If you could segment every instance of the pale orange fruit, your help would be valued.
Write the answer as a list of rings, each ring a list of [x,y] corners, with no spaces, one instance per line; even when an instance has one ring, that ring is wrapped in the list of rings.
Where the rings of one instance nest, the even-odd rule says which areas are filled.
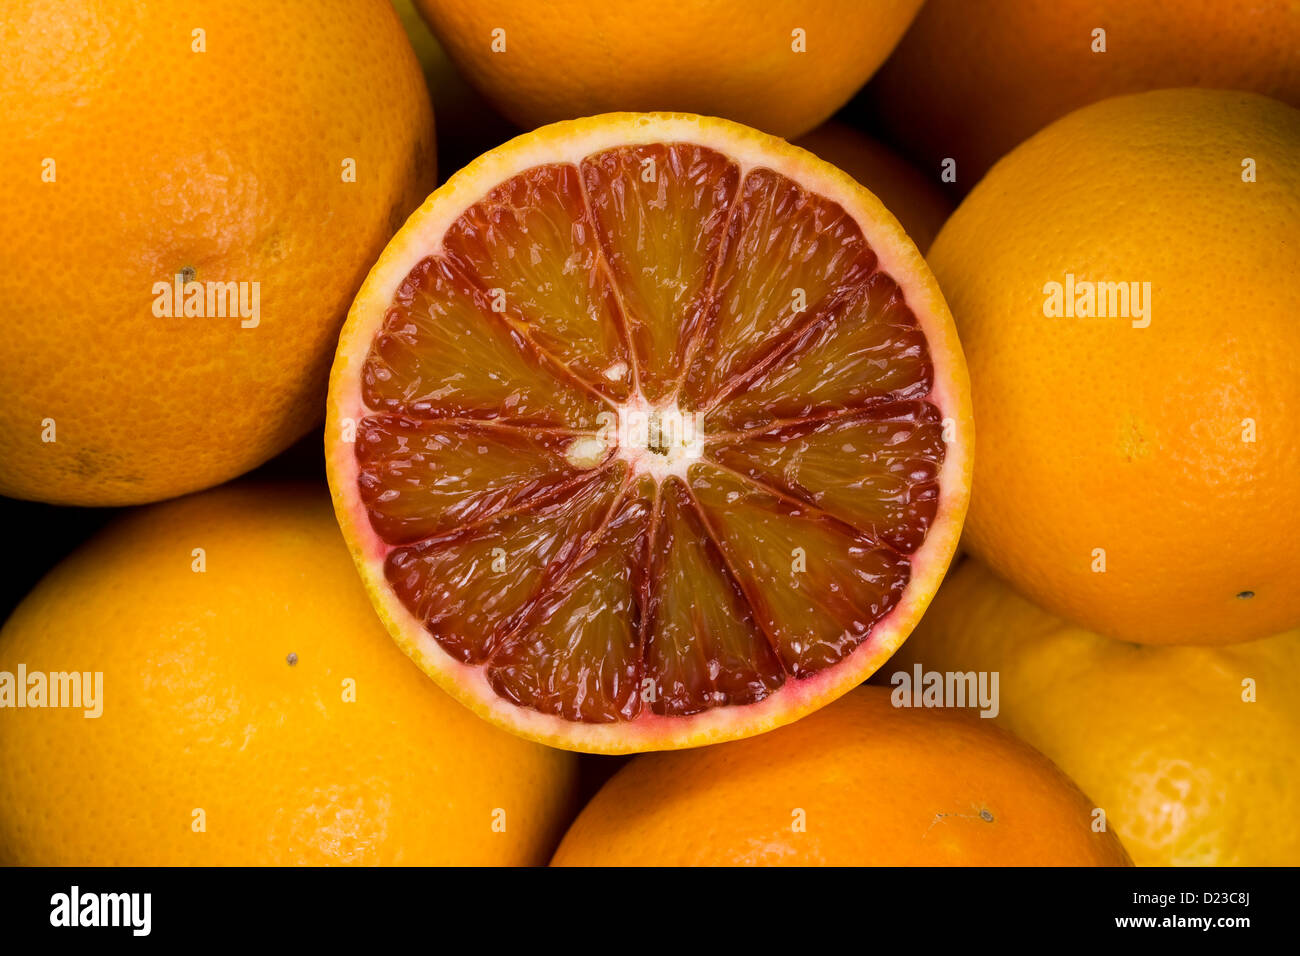
[[[722,116],[783,136],[796,137],[817,125],[841,107],[884,61],[920,7],[920,0],[768,0],[760,5],[738,0],[678,0],[649,8],[626,2],[595,4],[581,0],[499,0],[491,5],[469,0],[415,0],[461,71],[512,121],[526,130],[548,122],[619,110],[672,110]]]
[[[1223,643],[1262,637],[1300,624],[1300,454],[1289,424],[1300,418],[1300,326],[1300,244],[1284,238],[1300,235],[1300,111],[1256,94],[1191,89],[1123,96],[1084,108],[1033,137],[998,164],[947,221],[928,256],[956,318],[968,359],[982,450],[977,465],[965,545],[1039,605],[1104,634],[1147,643]]]
[[[202,6],[174,0],[142,4],[20,1],[6,4],[0,43],[0,157],[0,315],[6,331],[0,349],[0,494],[59,503],[97,505],[141,503],[212,486],[257,466],[318,424],[334,343],[348,304],[380,249],[435,183],[432,115],[418,65],[388,0],[323,5],[309,0],[239,0]],[[174,296],[178,276],[195,284]]]
[[[951,573],[914,635],[872,680],[888,680],[897,672],[998,672],[999,723],[1050,757],[1104,808],[1108,821],[1138,865],[1295,866],[1300,859],[1300,795],[1293,784],[1294,760],[1300,737],[1300,698],[1292,691],[1300,677],[1300,630],[1228,647],[1150,647],[1115,641],[1066,623],[1031,604],[973,559]]]
[[[20,671],[102,673],[97,717],[84,717],[85,707],[15,709],[10,699],[0,717],[0,863],[30,865],[532,864],[545,862],[569,815],[578,775],[574,756],[519,740],[477,719],[431,684],[394,646],[371,609],[337,529],[327,496],[310,486],[237,485],[131,513],[54,569],[27,598],[0,631],[0,696]]]
[[[574,822],[555,855],[554,866],[750,866],[754,865],[909,866],[1073,866],[1128,865],[1127,854],[1112,831],[1093,828],[1094,804],[1048,759],[988,721],[955,711],[895,708],[886,689],[865,686],[796,724],[758,738],[685,752],[638,756],[603,787]]]
[[[329,396],[325,454],[339,519],[374,602],[396,640],[439,684],[490,721],[556,746],[603,752],[685,747],[749,735],[795,720],[855,687],[904,640],[942,576],[961,532],[973,443],[964,364],[947,309],[921,255],[879,200],[844,173],[781,140],[723,120],[676,114],[612,114],[543,127],[479,158],[441,187],[391,242],[358,295],[341,338]]]

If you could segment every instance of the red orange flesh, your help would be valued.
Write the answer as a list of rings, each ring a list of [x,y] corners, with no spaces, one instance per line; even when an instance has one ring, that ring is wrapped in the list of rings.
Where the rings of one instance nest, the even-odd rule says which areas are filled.
[[[835,698],[869,675],[909,633],[950,560],[966,505],[972,437],[965,369],[946,308],[920,255],[877,200],[842,173],[782,141],[724,121],[680,115],[613,114],[546,127],[486,154],[434,194],[396,237],[359,294],[340,343],[331,388],[327,448],[337,513],[376,605],[397,640],[436,680],[480,714],[524,735],[574,749],[614,752],[687,746],[751,734],[786,722]]]

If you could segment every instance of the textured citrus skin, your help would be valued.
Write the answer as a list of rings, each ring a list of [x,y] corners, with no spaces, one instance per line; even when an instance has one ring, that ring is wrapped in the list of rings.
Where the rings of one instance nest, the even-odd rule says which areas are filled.
[[[929,178],[884,146],[850,126],[831,120],[797,140],[794,144],[810,151],[846,172],[876,195],[895,216],[921,252],[925,253],[954,207],[953,202],[934,180]]]
[[[359,291],[340,336],[328,397],[325,434],[327,472],[338,520],[375,607],[395,640],[441,687],[485,719],[534,741],[592,753],[622,753],[694,747],[756,734],[795,721],[858,686],[904,641],[936,590],[957,547],[966,510],[973,466],[975,437],[966,367],[951,316],[924,258],[880,200],[843,171],[780,139],[723,119],[682,114],[615,113],[556,123],[520,136],[479,157],[447,180],[393,237]],[[385,575],[384,562],[389,546],[375,532],[359,492],[354,424],[368,414],[362,395],[362,367],[398,288],[416,264],[439,248],[449,225],[494,186],[538,164],[575,161],[601,150],[633,144],[689,141],[720,152],[748,168],[762,165],[839,204],[859,225],[883,271],[897,281],[924,334],[935,372],[935,385],[929,398],[952,424],[940,478],[940,510],[921,547],[911,556],[911,578],[900,603],[874,626],[871,637],[847,659],[754,705],[714,709],[667,723],[640,722],[580,723],[512,705],[494,693],[481,673],[448,655],[397,597]]]
[[[250,469],[280,451],[318,421],[335,338],[351,297],[389,236],[435,184],[432,114],[418,65],[388,0],[337,3],[233,1],[198,10],[178,0],[136,5],[22,1],[6,5],[0,78],[0,200],[8,224],[0,234],[0,312],[6,331],[0,351],[0,493],[52,502],[95,505],[141,503],[207,487]],[[259,282],[259,325],[243,329],[239,317],[156,317],[154,286],[189,268],[197,281]],[[356,160],[356,182],[342,179],[346,159]],[[54,420],[56,442],[42,441],[45,420]],[[198,28],[207,52],[193,52]]]
[[[800,722],[759,738],[678,754],[639,756],[604,786],[571,826],[553,860],[554,865],[1126,865],[1129,860],[1114,833],[1091,831],[1092,802],[1046,758],[988,722],[956,711],[895,709],[885,688],[864,687]]]
[[[808,0],[757,5],[740,0],[684,0],[641,10],[624,3],[593,4],[584,0],[555,0],[544,4],[523,0],[486,4],[472,0],[415,0],[457,65],[509,119],[526,130],[553,121],[612,111],[682,111],[726,117],[787,138],[801,135],[831,115],[865,82],[889,54],[919,9],[921,0]],[[792,50],[796,29],[805,31],[806,53]],[[496,30],[504,30],[505,52],[492,51]]]
[[[978,561],[970,560],[949,577],[915,634],[875,679],[921,664],[926,671],[998,670],[1001,708],[996,721],[1052,758],[1106,810],[1109,822],[1139,865],[1296,865],[1300,860],[1300,798],[1290,779],[1300,730],[1300,699],[1293,691],[1300,674],[1300,630],[1229,647],[1149,647],[1111,640],[1071,625],[1028,603]],[[1243,701],[1247,678],[1255,684],[1256,701]]]
[[[33,591],[0,632],[0,669],[103,671],[103,713],[97,720],[67,709],[3,709],[0,722],[0,863],[72,865],[285,864],[533,864],[545,862],[568,816],[578,773],[573,755],[526,743],[480,721],[438,690],[392,645],[360,586],[325,495],[311,486],[235,486],[134,512],[61,564]],[[205,573],[192,571],[194,548],[204,548]],[[205,811],[206,832],[193,832],[196,807]]]
[[[1252,90],[1300,107],[1300,6],[1292,0],[1258,0],[1244,5],[1216,0],[1053,0],[1049,4],[1016,0],[929,0],[869,89],[868,96],[888,128],[930,168],[948,156],[957,160],[957,184],[968,191],[996,160],[1039,129],[1076,108],[1115,95],[1182,86]],[[1106,53],[1092,52],[1094,29],[1106,30]]]
[[[1300,453],[1289,425],[1300,416],[1300,329],[1300,244],[1283,239],[1300,235],[1300,112],[1257,94],[1188,90],[1136,94],[1085,107],[1035,136],[998,164],[949,219],[928,256],[954,313],[970,365],[974,406],[984,446],[976,470],[965,546],[1037,603],[1101,633],[1147,643],[1221,643],[1267,636],[1300,624]],[[1078,280],[1150,283],[1150,325],[1135,329],[1141,318],[1045,317],[1046,282],[1065,283],[1068,273]],[[1242,182],[1244,158],[1257,162],[1258,182]]]

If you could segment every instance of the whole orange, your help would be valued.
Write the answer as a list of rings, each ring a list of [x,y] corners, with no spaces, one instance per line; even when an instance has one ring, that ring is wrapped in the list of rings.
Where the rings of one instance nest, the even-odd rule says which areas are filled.
[[[1057,619],[1023,599],[979,562],[971,559],[950,575],[915,633],[876,678],[888,681],[897,671],[998,672],[1000,706],[995,721],[1049,756],[1105,808],[1109,822],[1138,865],[1295,865],[1300,859],[1300,794],[1291,781],[1300,734],[1300,699],[1293,690],[1300,677],[1300,630],[1228,647],[1146,647],[1103,637]]]
[[[1300,329],[1294,317],[1300,282],[1300,230],[1300,112],[1258,94],[1191,89],[1134,94],[1085,107],[1037,134],[998,164],[948,220],[928,256],[957,322],[970,367],[975,418],[981,433],[965,545],[1039,605],[1102,634],[1144,643],[1223,643],[1265,636],[1300,625],[1300,454],[1289,424],[1300,418]]]
[[[574,822],[553,859],[554,865],[1127,865],[1128,857],[1113,832],[1092,829],[1093,803],[1045,757],[987,721],[954,710],[895,709],[888,689],[865,686],[801,721],[758,737],[696,750],[638,756],[609,781]]]
[[[415,0],[458,67],[509,120],[526,129],[559,120],[613,111],[681,111],[726,117],[784,137],[796,137],[817,125],[845,103],[884,61],[919,9],[921,0],[785,0],[755,4],[742,0],[680,0],[645,8],[628,3],[593,4],[587,0],[504,0],[491,4],[468,0]]]
[[[545,862],[568,817],[576,783],[576,757],[515,738],[480,720],[433,686],[393,644],[371,609],[323,492],[308,486],[234,486],[131,513],[57,567],[33,591],[0,631],[0,701],[9,696],[0,720],[0,863],[53,865],[530,864]],[[81,671],[83,687],[101,691],[79,707],[14,709],[15,690],[30,704],[35,690],[17,683],[20,666],[28,674]]]
[[[814,153],[847,173],[875,194],[898,219],[909,236],[924,255],[955,205],[933,178],[928,177],[883,145],[843,122],[829,121],[797,140],[794,144]]]
[[[418,64],[389,0],[337,2],[235,0],[201,7],[178,0],[114,5],[23,0],[6,5],[0,48],[0,202],[7,220],[0,234],[0,315],[6,330],[0,349],[0,493],[60,503],[98,505],[146,502],[210,486],[250,469],[283,449],[320,419],[332,350],[348,304],[384,243],[435,184],[432,114]]]
[[[1111,96],[1170,87],[1192,86],[1252,90],[1300,106],[1300,5],[1291,0],[1254,0],[1247,4],[1207,0],[981,0],[929,0],[895,52],[868,89],[867,97],[889,131],[931,169],[947,156],[957,160],[957,182],[965,193],[1002,156],[1030,135],[1074,109]]]

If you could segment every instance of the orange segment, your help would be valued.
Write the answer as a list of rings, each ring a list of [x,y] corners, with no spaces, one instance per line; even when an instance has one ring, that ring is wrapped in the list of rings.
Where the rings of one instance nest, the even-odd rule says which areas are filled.
[[[945,452],[937,410],[926,402],[895,403],[855,414],[802,420],[744,435],[736,441],[718,440],[709,446],[710,456],[763,486],[811,504],[894,549],[910,553],[920,546],[937,510],[938,476]]]
[[[927,340],[894,279],[879,272],[849,296],[825,310],[782,347],[734,381],[732,387],[716,401],[708,417],[711,428],[745,428],[766,424],[778,419],[795,419],[839,408],[857,408],[885,398],[924,398],[935,384]]]
[[[387,542],[407,543],[469,525],[509,510],[540,502],[567,485],[577,484],[584,473],[568,464],[561,451],[574,439],[548,432],[450,422],[428,422],[376,415],[362,421],[356,451],[360,472],[358,487],[372,526]]]
[[[641,662],[639,606],[641,602],[653,489],[642,480],[619,500],[603,529],[544,587],[534,608],[518,630],[505,638],[487,665],[488,678],[495,692],[513,703],[572,721],[609,722],[634,718],[640,709],[639,684]]]
[[[339,518],[376,606],[398,643],[442,686],[483,716],[520,734],[563,747],[608,752],[689,746],[759,733],[816,709],[867,678],[910,632],[952,558],[966,506],[972,435],[964,365],[943,300],[915,247],[874,197],[840,172],[789,144],[723,121],[684,116],[620,114],[561,124],[519,138],[472,163],[433,196],[395,239],[359,294],[340,342],[331,391],[327,460]],[[345,439],[347,421],[362,422],[355,445]]]
[[[792,329],[833,306],[871,276],[876,261],[857,224],[839,205],[770,170],[756,169],[745,176],[730,223],[718,274],[712,314],[684,387],[686,402],[693,407],[703,406],[736,374],[744,371]]]
[[[577,169],[569,164],[538,167],[503,184],[457,219],[443,240],[446,254],[504,314],[516,320],[533,341],[584,379],[618,400],[625,399],[630,391],[630,358],[619,332],[620,319],[609,278],[598,253],[596,240],[585,210]]]
[[[556,365],[494,311],[487,295],[445,259],[428,258],[417,264],[406,278],[386,314],[383,332],[376,337],[363,370],[366,406],[417,416],[487,418],[592,428],[601,405],[599,399],[559,373]]]
[[[739,581],[763,630],[769,634],[788,673],[803,678],[838,662],[860,644],[873,625],[897,605],[911,567],[905,557],[877,544],[826,514],[768,493],[753,483],[702,464],[692,469],[691,487],[733,573]]]
[[[537,591],[545,570],[574,550],[583,548],[612,504],[626,470],[617,465],[582,482],[569,494],[559,494],[527,510],[519,510],[475,526],[425,539],[416,545],[396,548],[387,556],[386,575],[396,595],[449,654],[465,663],[482,663]]]
[[[584,180],[598,231],[622,294],[638,362],[641,391],[652,401],[662,398],[679,374],[689,335],[705,302],[739,177],[738,166],[719,153],[688,144],[676,143],[614,149],[587,158],[582,164]]]
[[[658,692],[650,707],[655,713],[682,716],[714,707],[749,704],[764,699],[785,681],[784,670],[755,619],[748,603],[680,481],[674,478],[663,485],[655,536],[652,578],[654,585],[648,615],[651,620],[645,652],[646,672]]]

